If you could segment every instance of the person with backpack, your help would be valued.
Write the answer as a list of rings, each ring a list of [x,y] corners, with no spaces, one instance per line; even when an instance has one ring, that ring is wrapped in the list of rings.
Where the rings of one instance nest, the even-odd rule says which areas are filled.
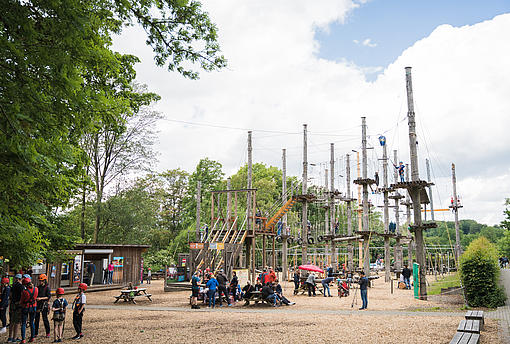
[[[62,342],[63,332],[65,322],[66,308],[68,305],[67,299],[63,298],[64,292],[64,288],[57,288],[56,293],[56,299],[52,305],[53,316],[52,320],[54,321],[54,343]]]
[[[26,277],[22,279],[22,284],[24,287],[21,296],[20,304],[22,308],[21,325],[21,334],[22,338],[21,343],[25,343],[27,320],[29,321],[31,336],[28,342],[33,342],[35,337],[35,325],[34,323],[37,304],[38,290],[33,284],[30,277]]]
[[[22,276],[21,274],[16,274],[14,278],[14,282],[11,290],[9,312],[10,325],[9,328],[9,334],[7,342],[16,342],[17,338],[18,330],[20,328],[21,318],[21,307],[20,302],[23,289],[21,282]]]
[[[0,334],[7,332],[6,326],[7,324],[6,313],[9,303],[10,293],[9,278],[5,277],[4,276],[1,280],[0,306],[0,320],[2,324],[2,326],[0,330]]]
[[[85,308],[86,301],[86,297],[85,292],[87,288],[87,284],[81,282],[78,287],[78,293],[75,298],[72,305],[73,311],[73,323],[76,334],[72,339],[80,339],[83,337],[82,328],[83,315]]]
[[[35,316],[35,334],[34,338],[38,336],[39,327],[41,315],[43,320],[44,325],[47,339],[50,337],[50,324],[48,319],[49,309],[49,301],[51,297],[51,291],[48,284],[47,277],[44,273],[39,276],[40,285],[37,287],[38,291],[37,304],[37,308]]]

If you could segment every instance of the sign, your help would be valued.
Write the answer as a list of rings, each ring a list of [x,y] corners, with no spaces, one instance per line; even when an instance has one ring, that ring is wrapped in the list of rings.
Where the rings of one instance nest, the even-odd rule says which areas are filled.
[[[233,272],[235,272],[238,278],[238,282],[241,287],[242,287],[246,284],[249,279],[249,270],[247,269],[234,269]]]
[[[184,267],[186,266],[187,259],[186,258],[182,258],[181,261],[181,266]]]
[[[142,256],[141,258],[141,262],[140,275],[140,280],[142,284],[143,282],[143,278],[144,264],[144,260]]]
[[[123,265],[124,257],[113,257],[113,261],[112,262],[115,268],[116,267],[123,267]]]
[[[209,249],[214,250],[223,250],[224,248],[224,243],[210,243],[209,245]]]
[[[378,137],[381,146],[385,146],[386,142],[386,140],[385,136],[381,136],[383,135],[379,136],[379,139]]]
[[[191,243],[189,245],[191,250],[192,249],[202,249],[204,248],[204,244],[202,243]]]
[[[55,278],[56,274],[56,267],[54,264],[51,269],[51,274],[50,276],[51,278]]]
[[[79,283],[81,280],[82,260],[82,255],[80,254],[75,256],[73,268],[73,283]]]

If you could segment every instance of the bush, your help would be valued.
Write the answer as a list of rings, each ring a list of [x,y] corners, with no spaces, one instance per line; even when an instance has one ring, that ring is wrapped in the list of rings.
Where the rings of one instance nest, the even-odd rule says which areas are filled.
[[[472,242],[460,259],[460,272],[466,298],[469,306],[476,307],[485,307],[494,308],[504,305],[506,298],[503,289],[498,285],[500,271],[498,264],[498,256],[496,248],[489,240],[482,236]]]

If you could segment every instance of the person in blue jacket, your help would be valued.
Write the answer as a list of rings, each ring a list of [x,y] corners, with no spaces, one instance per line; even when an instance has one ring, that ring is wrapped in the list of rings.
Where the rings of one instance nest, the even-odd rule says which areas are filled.
[[[215,295],[219,284],[214,275],[212,273],[210,277],[210,278],[206,285],[208,289],[209,304],[208,308],[212,307],[213,309],[215,306]]]

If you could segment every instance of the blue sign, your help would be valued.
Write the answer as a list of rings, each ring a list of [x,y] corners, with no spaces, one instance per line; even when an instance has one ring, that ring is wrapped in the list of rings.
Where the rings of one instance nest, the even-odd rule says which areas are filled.
[[[383,135],[379,136],[379,141],[381,146],[385,146],[386,140],[385,136],[381,136]]]

